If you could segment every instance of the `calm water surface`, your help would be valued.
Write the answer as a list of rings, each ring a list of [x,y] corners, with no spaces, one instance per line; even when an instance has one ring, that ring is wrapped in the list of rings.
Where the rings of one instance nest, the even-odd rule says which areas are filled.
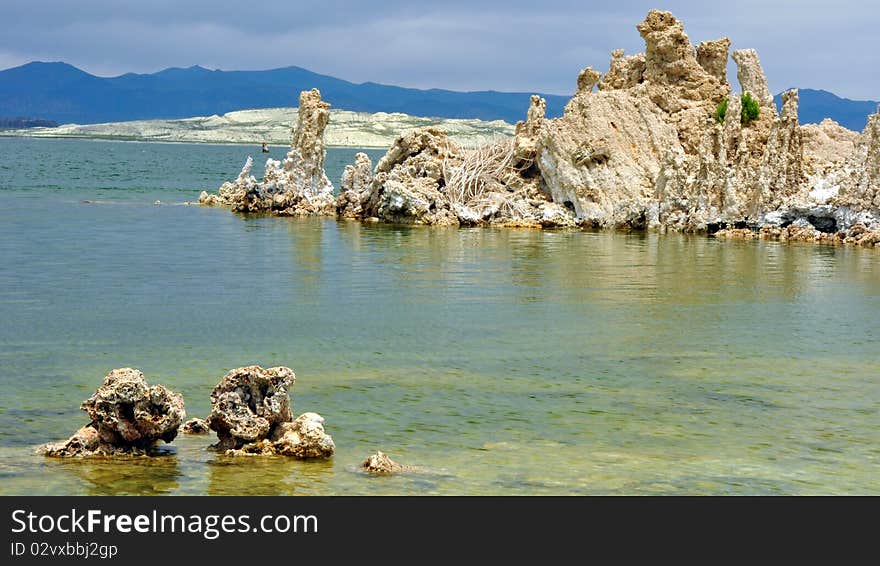
[[[696,237],[549,231],[399,227],[327,220],[242,217],[226,210],[181,205],[236,175],[248,154],[263,158],[255,147],[10,139],[0,139],[0,494],[21,494],[557,494],[880,494],[880,253],[873,250],[762,242],[726,242]],[[183,393],[190,417],[208,414],[210,390],[230,368],[249,364],[290,365],[299,376],[292,392],[295,412],[319,411],[337,444],[337,455],[327,462],[224,458],[206,450],[209,438],[179,436],[162,458],[55,460],[32,455],[37,444],[66,437],[87,421],[78,407],[112,367],[140,367],[150,380]],[[370,478],[358,470],[358,463],[378,448],[427,472],[386,478]],[[330,149],[327,174],[336,182],[355,151]]]

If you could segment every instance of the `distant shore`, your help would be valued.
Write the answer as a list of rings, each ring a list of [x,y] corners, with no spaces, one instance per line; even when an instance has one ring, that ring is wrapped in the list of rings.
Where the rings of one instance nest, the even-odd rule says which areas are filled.
[[[128,141],[244,145],[263,144],[289,146],[291,130],[296,118],[297,108],[270,108],[230,112],[221,116],[215,116],[167,120],[144,120],[87,125],[69,124],[59,126],[21,129],[0,129],[0,136],[7,137],[96,139],[110,141]],[[332,109],[330,123],[327,128],[325,142],[330,147],[388,148],[399,135],[424,127],[440,127],[449,133],[450,138],[461,146],[471,147],[514,135],[514,126],[501,120],[491,121],[420,117],[399,113],[366,113]]]

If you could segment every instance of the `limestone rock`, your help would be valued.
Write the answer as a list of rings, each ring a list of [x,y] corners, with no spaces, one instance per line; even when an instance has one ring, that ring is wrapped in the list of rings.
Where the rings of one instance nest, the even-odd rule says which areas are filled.
[[[809,174],[827,174],[834,167],[842,164],[853,153],[859,134],[842,126],[833,120],[827,118],[818,124],[808,124],[801,127],[804,153],[805,168]]]
[[[517,125],[517,137],[467,150],[460,148],[450,141],[443,130],[431,128],[415,131],[400,137],[376,166],[368,197],[362,200],[361,218],[385,222],[450,226],[469,225],[542,226],[542,206],[550,201],[535,163],[538,141],[543,130],[545,103],[540,97],[532,97],[527,120]],[[552,218],[559,225],[574,225],[574,215],[567,211],[565,220],[557,215]]]
[[[239,448],[245,444],[266,438],[278,424],[291,421],[291,409],[288,391],[295,382],[295,373],[288,367],[276,367],[265,369],[259,366],[247,366],[234,369],[227,373],[211,393],[212,411],[207,420],[210,428],[216,432],[219,440],[218,449]]]
[[[712,41],[704,41],[697,45],[696,54],[698,64],[707,72],[718,80],[722,85],[728,85],[727,76],[727,66],[731,41],[729,38],[725,37],[720,39]]]
[[[641,53],[630,56],[624,56],[624,49],[617,49],[612,52],[610,64],[608,72],[604,75],[598,85],[598,90],[618,90],[631,88],[643,82],[646,68],[646,63],[645,54]],[[578,92],[582,91],[581,84],[581,78],[579,76],[578,85],[579,87]],[[582,73],[587,72],[586,68]]]
[[[185,417],[183,397],[160,385],[148,386],[142,372],[129,368],[113,369],[105,378],[103,383],[91,397],[83,402],[81,407],[88,415],[91,422],[77,431],[71,438],[64,442],[46,444],[39,451],[47,456],[74,456],[126,454],[143,455],[151,453],[159,439],[169,443],[176,437],[180,424]]]
[[[372,171],[372,163],[368,155],[364,153],[357,153],[355,157],[355,164],[345,166],[341,181],[340,190],[336,205],[338,217],[354,220],[363,216],[363,204],[369,197],[371,184],[373,180]]]
[[[335,445],[330,435],[326,434],[324,427],[324,418],[319,413],[303,413],[292,422],[282,424],[275,429],[271,438],[276,453],[281,455],[294,457],[300,459],[329,458],[335,452]]]
[[[47,443],[39,448],[38,452],[46,456],[61,457],[83,456],[97,453],[99,445],[99,437],[97,429],[90,424],[83,427],[76,431],[68,440],[55,443]]]
[[[651,100],[669,115],[667,121],[677,128],[680,142],[687,153],[695,153],[703,134],[710,123],[709,118],[720,101],[729,94],[729,86],[698,64],[695,50],[684,30],[683,24],[668,11],[651,10],[645,20],[636,27],[646,43],[646,65],[644,79],[648,87],[647,93]]]
[[[874,232],[880,230],[880,118],[872,117],[861,136],[829,121],[801,128],[797,121],[797,91],[786,92],[781,115],[777,112],[757,53],[752,48],[732,52],[741,89],[757,100],[761,111],[756,121],[741,123],[742,98],[732,95],[726,72],[731,39],[723,38],[692,45],[682,23],[669,12],[652,10],[636,28],[645,42],[645,52],[630,56],[616,49],[604,77],[589,66],[577,76],[578,89],[560,118],[546,119],[544,100],[533,95],[526,119],[517,124],[514,137],[469,149],[453,144],[442,129],[426,128],[400,135],[372,172],[369,159],[360,155],[344,174],[342,191],[332,208],[340,217],[400,223],[463,226],[487,225],[549,227],[594,226],[718,233],[722,237],[761,237],[874,245]],[[202,195],[204,203],[231,204],[241,210],[299,213],[304,205],[277,188],[291,186],[291,169],[302,172],[295,185],[323,186],[318,172],[324,155],[318,132],[326,125],[319,96],[305,96],[302,106],[311,109],[302,121],[310,126],[295,138],[291,157],[283,164],[269,160],[262,184],[251,177],[249,162],[235,182],[224,184],[217,195]],[[722,123],[717,123],[714,114],[723,100],[729,100]],[[272,439],[251,442],[252,450],[272,449]]]
[[[546,100],[536,95],[532,95],[526,121],[521,121],[516,124],[515,136],[514,141],[516,158],[522,162],[532,163],[537,155],[538,149],[538,137],[540,130],[543,125],[546,111]],[[593,70],[589,67],[580,74],[578,81],[580,86],[582,80],[591,81],[599,74],[595,73],[584,79],[584,73]],[[589,92],[593,89],[584,85],[584,92]]]
[[[253,161],[250,156],[236,181],[224,183],[215,196],[203,191],[199,199],[200,204],[229,206],[233,211],[251,213],[268,213],[287,216],[336,215],[336,203],[332,183],[328,180],[324,171],[325,147],[324,132],[329,120],[329,104],[321,100],[320,92],[316,89],[300,93],[297,122],[292,134],[291,148],[283,162],[267,159],[262,183],[250,175]]]
[[[376,217],[383,221],[397,223],[447,225],[459,225],[455,214],[451,212],[448,200],[441,190],[443,186],[444,168],[448,163],[460,160],[461,150],[448,139],[444,131],[428,127],[400,137],[377,164],[369,196],[363,207],[363,216]]]
[[[745,143],[753,158],[758,159],[763,155],[773,125],[779,116],[772,96],[767,85],[767,81],[757,53],[754,49],[743,49],[732,52],[732,57],[737,66],[737,75],[742,94],[749,93],[758,103],[760,111],[757,119],[746,127],[743,132]]]
[[[367,472],[379,475],[389,475],[404,472],[406,467],[394,461],[382,451],[377,451],[377,453],[369,456],[361,465]]]
[[[839,179],[840,188],[838,193],[831,202],[842,209],[838,217],[842,219],[844,224],[848,225],[860,222],[867,224],[874,229],[880,229],[880,107],[877,113],[869,116],[865,129],[858,138],[855,149],[840,172],[832,176],[832,182]]]
[[[180,432],[183,434],[198,435],[206,434],[210,433],[210,428],[206,420],[198,418],[192,418],[184,423],[180,428]]]
[[[626,90],[605,90],[590,94],[579,93],[569,102],[566,113],[560,118],[546,122],[541,130],[538,166],[549,194],[555,203],[571,208],[579,220],[592,225],[611,226],[625,223],[632,218],[639,224],[639,211],[644,211],[652,193],[662,157],[669,148],[680,147],[677,130],[668,123],[666,115],[645,93],[644,85]]]
[[[803,172],[803,148],[801,130],[798,121],[798,90],[794,89],[782,93],[783,107],[781,118],[772,124],[758,181],[763,192],[761,207],[765,210],[775,210],[789,198],[797,194],[804,188],[805,176]]]
[[[600,72],[597,71],[590,66],[588,66],[580,72],[577,78],[577,88],[578,92],[584,92],[588,93],[592,92],[594,88],[602,76]],[[541,117],[543,118],[543,113]]]
[[[212,411],[207,423],[217,434],[219,442],[213,447],[230,455],[281,455],[299,458],[324,458],[332,456],[335,447],[331,437],[325,433],[323,426],[324,419],[316,413],[306,413],[292,421],[289,388],[295,383],[296,377],[291,369],[283,366],[265,369],[259,366],[248,366],[230,370],[211,393]]]
[[[777,114],[775,105],[757,51],[753,49],[741,49],[733,52],[732,57],[737,65],[737,77],[743,93],[749,92],[758,102],[761,108],[770,112],[775,118]]]
[[[314,88],[308,91],[302,91],[299,98],[298,115],[297,123],[292,132],[291,150],[295,150],[302,159],[304,173],[312,185],[307,189],[313,194],[318,194],[324,191],[330,183],[324,173],[324,162],[326,151],[324,140],[324,132],[329,122],[330,116],[330,104],[322,100],[318,89]]]

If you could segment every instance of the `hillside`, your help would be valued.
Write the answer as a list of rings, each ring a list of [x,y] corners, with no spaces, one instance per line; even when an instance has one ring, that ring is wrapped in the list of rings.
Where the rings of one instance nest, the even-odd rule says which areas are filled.
[[[66,137],[148,141],[257,144],[264,142],[274,145],[288,146],[297,113],[296,108],[272,108],[231,112],[220,116],[199,117],[176,120],[147,120],[87,125],[68,124],[60,127],[23,129],[0,132],[0,135],[39,137]],[[414,129],[432,126],[442,127],[458,145],[470,147],[491,141],[495,138],[513,136],[514,130],[512,125],[502,121],[484,121],[469,119],[441,119],[410,116],[402,113],[364,113],[333,109],[325,135],[326,143],[331,146],[366,147],[389,147],[396,137]]]

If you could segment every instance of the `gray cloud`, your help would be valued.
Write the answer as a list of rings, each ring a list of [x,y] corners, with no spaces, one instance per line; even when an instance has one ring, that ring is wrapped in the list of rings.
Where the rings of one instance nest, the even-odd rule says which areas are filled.
[[[669,9],[683,20],[692,42],[728,35],[736,48],[755,47],[759,52],[774,93],[793,86],[827,89],[854,99],[880,98],[880,73],[876,73],[880,41],[872,29],[876,21],[876,1],[822,1],[742,1],[734,4],[691,1],[648,2],[494,1],[473,2],[450,0],[442,4],[410,1],[375,2],[332,0],[310,3],[269,0],[248,4],[226,0],[158,1],[147,2],[33,0],[0,7],[6,23],[0,41],[0,68],[37,60],[62,60],[99,75],[154,71],[167,67],[197,64],[220,69],[262,69],[294,65],[357,82],[371,81],[427,88],[485,89],[571,93],[578,71],[587,65],[606,69],[611,49],[622,47],[631,53],[644,49],[635,27],[651,7]]]

